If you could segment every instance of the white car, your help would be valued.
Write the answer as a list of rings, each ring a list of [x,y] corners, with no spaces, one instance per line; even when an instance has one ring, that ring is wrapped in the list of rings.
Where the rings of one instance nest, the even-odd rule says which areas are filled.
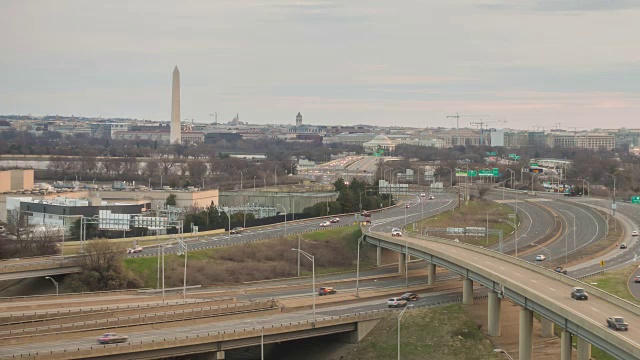
[[[401,237],[402,235],[402,231],[400,229],[396,228],[394,228],[393,230],[392,228],[391,235],[395,237],[398,236],[396,237]]]
[[[632,231],[631,236],[638,236],[639,235],[638,231],[634,231],[636,230]]]
[[[435,199],[434,195],[429,195],[429,200],[434,200]]]
[[[327,227],[331,225],[332,224],[328,221],[325,221],[319,224],[322,227]]]
[[[421,197],[425,197],[427,195],[425,193],[421,193],[420,195]]]
[[[546,260],[546,256],[544,255],[537,255],[535,259],[537,261],[542,261]]]
[[[387,304],[389,308],[396,307],[396,308],[401,307],[403,307],[407,305],[407,301],[403,299],[400,297],[396,297],[388,299]]]
[[[136,246],[138,247],[132,248],[127,249],[127,253],[138,253],[143,251],[143,248],[140,246]]]

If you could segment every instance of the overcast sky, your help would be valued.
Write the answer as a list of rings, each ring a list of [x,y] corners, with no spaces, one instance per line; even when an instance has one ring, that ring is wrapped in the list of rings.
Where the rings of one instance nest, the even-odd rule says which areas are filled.
[[[358,124],[418,126],[456,126],[454,121],[445,117],[456,113],[480,115],[460,118],[461,127],[474,120],[508,120],[507,127],[530,129],[537,125],[548,129],[560,122],[562,128],[640,127],[640,1],[636,0],[335,0],[219,0],[183,1],[1,0],[0,5],[0,114],[67,115],[140,118],[169,121],[172,67],[179,65],[182,85],[182,118],[203,122],[214,121],[210,114],[218,112],[220,121],[230,121],[237,111],[241,120],[253,123],[294,123],[296,113],[301,110],[306,124]]]

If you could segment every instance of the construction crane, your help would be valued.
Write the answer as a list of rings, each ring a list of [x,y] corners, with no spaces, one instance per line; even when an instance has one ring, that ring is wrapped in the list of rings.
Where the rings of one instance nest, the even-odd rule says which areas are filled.
[[[479,126],[479,127],[481,134],[480,141],[480,145],[482,145],[484,132],[484,125],[496,123],[501,123],[506,124],[508,120],[496,120],[492,121],[484,121],[474,122],[470,122],[470,125],[475,126]]]
[[[454,115],[450,115],[446,117],[449,118],[455,118],[456,120],[457,140],[457,141],[456,145],[459,146],[460,144],[460,138],[459,119],[461,117],[478,117],[491,116],[489,115],[470,115],[472,114],[466,115],[460,115],[457,113]]]

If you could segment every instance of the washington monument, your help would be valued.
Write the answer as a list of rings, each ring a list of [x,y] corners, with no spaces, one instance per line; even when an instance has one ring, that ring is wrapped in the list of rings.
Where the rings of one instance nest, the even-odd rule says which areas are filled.
[[[173,71],[172,90],[171,119],[170,132],[170,144],[181,144],[181,131],[180,108],[180,75],[177,64]]]

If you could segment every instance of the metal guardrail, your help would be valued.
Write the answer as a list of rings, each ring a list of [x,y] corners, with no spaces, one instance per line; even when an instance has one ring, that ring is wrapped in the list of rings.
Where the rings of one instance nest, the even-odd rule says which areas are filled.
[[[120,354],[145,350],[143,349],[138,349],[150,344],[156,350],[161,342],[165,348],[184,346],[177,342],[192,339],[196,343],[207,343],[220,341],[224,341],[225,335],[245,335],[249,333],[254,333],[259,329],[253,328],[245,328],[214,332],[200,332],[193,335],[169,338],[163,338],[160,340],[150,340],[108,345],[97,345],[39,352],[29,352],[10,355],[1,355],[0,359],[30,358],[34,359],[39,358],[46,359],[47,357],[54,358],[59,354],[65,354],[70,358],[80,359],[86,356],[85,352],[94,355],[100,355],[100,350],[107,349],[109,354]],[[346,323],[376,319],[384,317],[391,310],[386,309],[382,310],[377,310],[318,318],[314,321],[310,320],[267,325],[262,328],[266,336],[288,332],[286,328],[301,325],[307,325],[314,329],[330,326],[337,320],[343,320],[342,323]],[[245,338],[254,336],[244,336]]]

